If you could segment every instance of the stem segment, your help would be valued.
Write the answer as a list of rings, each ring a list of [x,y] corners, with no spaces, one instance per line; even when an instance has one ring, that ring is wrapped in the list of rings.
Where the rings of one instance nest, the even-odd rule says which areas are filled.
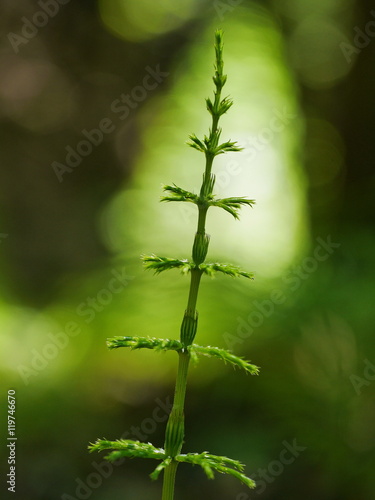
[[[168,420],[166,432],[165,447],[166,455],[173,457],[180,453],[184,438],[184,408],[188,371],[190,359],[190,353],[186,350],[182,350],[179,354],[179,362],[175,390],[173,407]],[[169,466],[167,466],[164,472],[162,500],[173,500],[174,496],[174,485],[178,462],[172,460]],[[191,279],[188,303],[186,314],[192,315],[196,316],[196,305],[199,287],[201,271],[193,269],[191,275]]]
[[[174,492],[175,480],[178,462],[172,461],[170,465],[165,469],[164,476],[162,496],[162,500],[173,500],[174,496]]]

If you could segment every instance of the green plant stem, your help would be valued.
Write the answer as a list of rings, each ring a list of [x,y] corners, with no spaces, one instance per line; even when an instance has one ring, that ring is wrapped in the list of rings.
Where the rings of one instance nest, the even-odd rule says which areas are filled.
[[[188,351],[181,351],[179,354],[179,362],[176,383],[173,407],[167,425],[167,434],[168,432],[168,426],[173,429],[180,429],[180,432],[175,430],[174,435],[180,436],[180,441],[178,444],[178,452],[180,451],[182,444],[184,432],[184,408],[188,371],[190,359],[190,355]],[[172,460],[172,461],[165,469],[163,483],[162,500],[173,500],[174,496],[174,485],[178,462]],[[166,454],[170,453],[166,443]]]
[[[190,284],[186,307],[180,329],[180,340],[162,339],[133,336],[116,337],[108,340],[108,348],[128,347],[135,349],[175,350],[179,357],[173,404],[166,427],[164,449],[155,447],[151,443],[122,439],[116,441],[100,440],[90,446],[90,451],[113,450],[105,458],[114,462],[120,457],[157,459],[162,461],[150,475],[152,479],[157,479],[163,470],[162,500],[173,500],[177,469],[180,462],[200,465],[209,479],[213,478],[214,470],[234,476],[252,489],[255,485],[254,481],[242,474],[243,466],[240,462],[225,457],[212,455],[207,452],[180,454],[185,438],[184,411],[189,366],[191,357],[194,361],[199,356],[215,357],[243,369],[248,373],[254,374],[258,373],[258,368],[227,350],[209,346],[201,346],[193,343],[197,332],[198,322],[197,301],[202,274],[211,276],[219,272],[232,277],[252,278],[252,274],[230,264],[210,263],[205,262],[211,237],[206,232],[206,220],[208,209],[212,206],[221,207],[237,219],[239,210],[244,205],[251,206],[255,202],[244,197],[234,197],[219,199],[214,195],[215,175],[211,173],[215,156],[228,152],[242,150],[235,142],[230,141],[220,142],[221,130],[218,125],[220,117],[227,112],[234,102],[228,96],[221,100],[221,93],[227,78],[223,73],[224,66],[222,57],[223,47],[222,31],[218,29],[215,33],[215,50],[216,56],[215,73],[213,79],[215,85],[214,100],[206,98],[206,106],[212,118],[212,122],[209,134],[200,139],[194,134],[190,135],[188,145],[205,155],[205,167],[199,195],[185,190],[175,185],[165,185],[163,189],[167,196],[162,197],[162,201],[194,202],[198,209],[198,221],[191,254],[192,259],[179,259],[150,255],[142,256],[146,269],[153,269],[157,274],[170,269],[180,269],[183,274],[190,273]]]
[[[174,405],[176,409],[180,411],[184,409],[185,396],[186,392],[186,387],[188,371],[190,359],[190,354],[186,351],[184,352],[179,352],[179,364],[175,390]]]
[[[162,495],[162,500],[173,500],[174,496],[174,492],[175,480],[178,462],[172,461],[170,465],[165,469],[164,475]]]
[[[198,269],[192,269],[191,274],[191,278],[189,294],[188,301],[187,310],[191,312],[191,313],[195,313],[196,309],[196,305],[198,294],[201,276],[203,272]]]
[[[180,452],[183,442],[184,436],[184,408],[190,355],[188,351],[184,349],[179,354],[179,362],[175,390],[173,407],[167,424],[165,450],[167,455],[170,455],[172,459]],[[198,206],[198,215],[197,234],[205,236],[205,232],[206,218],[208,209],[207,198],[212,195],[214,180],[211,175],[213,162],[215,155],[211,152],[207,151],[205,169],[203,180],[200,192],[200,199],[201,203]],[[197,318],[196,306],[202,272],[198,267],[191,270],[191,277],[187,308],[186,313],[193,318]],[[165,468],[163,482],[162,500],[173,500],[174,496],[174,486],[178,462],[172,460],[170,464]],[[212,114],[212,124],[209,137],[209,142],[211,145],[219,133],[218,129],[218,124],[221,113],[217,112]],[[221,91],[224,83],[216,83],[216,87],[214,103],[214,109],[218,111],[221,98]],[[222,77],[222,62],[221,57],[217,59],[217,71]]]
[[[170,453],[168,446],[168,429],[179,428],[181,432],[170,430],[169,432],[181,437],[178,446],[178,453],[181,449],[184,435],[184,409],[187,380],[190,357],[190,353],[185,349],[179,353],[179,361],[174,398],[173,407],[167,423],[166,440],[166,454]],[[162,500],[173,500],[174,496],[174,485],[178,462],[173,461],[165,468],[163,481]],[[187,309],[195,312],[195,308],[198,294],[201,272],[198,270],[192,270],[188,303]]]
[[[181,449],[184,436],[184,409],[188,372],[190,358],[190,354],[186,349],[179,353],[179,361],[174,398],[173,407],[167,423],[166,440],[166,454],[170,453],[167,436],[169,431],[173,436],[180,437],[180,441],[178,444],[178,454]],[[173,500],[174,496],[174,486],[178,462],[173,460],[165,469],[163,481],[162,500]],[[200,281],[203,272],[198,269],[192,269],[189,294],[188,299],[187,309],[194,317],[196,313],[196,305],[198,296]],[[207,210],[205,210],[203,219],[200,219],[198,223],[198,231],[200,225],[203,224],[203,233],[204,235],[205,217]]]
[[[205,228],[206,216],[208,207],[204,206],[199,206],[199,214],[198,223],[197,232],[201,234],[205,234]]]

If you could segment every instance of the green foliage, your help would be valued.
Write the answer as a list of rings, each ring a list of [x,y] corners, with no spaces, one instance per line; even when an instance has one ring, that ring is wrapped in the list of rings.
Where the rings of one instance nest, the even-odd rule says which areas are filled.
[[[208,346],[201,346],[196,344],[192,344],[186,347],[183,342],[177,340],[153,338],[154,337],[138,337],[126,336],[122,337],[118,336],[107,340],[107,345],[109,349],[114,349],[122,347],[128,347],[132,350],[144,348],[147,349],[153,349],[157,351],[167,351],[171,350],[179,352],[187,349],[194,359],[197,360],[198,356],[214,357],[241,369],[253,375],[259,373],[259,368],[249,362],[227,350],[216,347]]]
[[[219,129],[215,132],[210,132],[209,136],[205,135],[203,141],[198,138],[194,133],[189,136],[190,141],[186,142],[189,146],[212,157],[228,152],[238,152],[244,149],[238,146],[237,146],[236,142],[229,141],[219,144],[219,141],[221,133],[221,129]]]
[[[220,116],[227,112],[233,104],[233,101],[227,97],[220,102],[219,106],[216,111],[213,103],[210,98],[207,98],[206,101],[207,110],[209,111],[212,116],[220,115]]]
[[[184,274],[190,274],[190,287],[188,299],[180,330],[180,340],[160,339],[150,337],[128,336],[110,338],[107,343],[109,348],[129,347],[133,350],[144,348],[159,351],[173,350],[177,352],[179,361],[173,407],[167,422],[164,449],[156,448],[151,444],[128,440],[109,441],[99,440],[90,446],[90,451],[112,450],[106,458],[113,461],[123,457],[134,458],[152,458],[162,460],[152,473],[151,478],[155,479],[164,471],[162,500],[173,500],[175,476],[178,463],[183,462],[201,466],[208,477],[212,480],[215,471],[232,475],[252,489],[256,484],[243,474],[243,466],[240,462],[224,457],[212,455],[207,452],[198,453],[180,454],[184,441],[184,407],[188,370],[191,357],[195,360],[200,356],[213,357],[239,368],[253,375],[258,373],[258,367],[224,349],[208,346],[204,347],[192,343],[198,329],[198,313],[196,306],[200,282],[203,275],[214,276],[217,272],[232,277],[253,278],[253,274],[242,270],[233,264],[205,263],[210,240],[205,230],[207,210],[212,206],[220,207],[232,215],[235,219],[239,219],[239,210],[244,206],[252,206],[255,201],[242,197],[234,197],[217,199],[213,193],[215,178],[211,171],[214,157],[224,153],[241,151],[240,147],[233,141],[220,142],[221,130],[218,125],[220,116],[227,112],[234,102],[227,97],[221,99],[221,91],[227,79],[223,72],[223,61],[222,56],[223,46],[222,33],[219,29],[215,34],[215,52],[216,56],[215,73],[213,79],[215,85],[214,100],[206,98],[206,106],[212,117],[212,125],[209,130],[209,134],[200,139],[194,134],[190,135],[188,145],[205,154],[206,164],[199,195],[181,188],[175,184],[163,186],[165,194],[160,201],[182,201],[196,204],[198,209],[198,222],[191,254],[193,260],[162,257],[153,254],[142,257],[146,269],[152,270],[157,274],[170,269],[178,269]]]
[[[220,473],[232,475],[238,479],[243,483],[250,488],[255,488],[255,482],[242,473],[245,467],[238,461],[226,457],[213,455],[206,452],[199,454],[191,453],[183,455],[181,454],[176,456],[175,460],[179,462],[183,462],[201,466],[209,479],[214,479],[214,470]]]
[[[208,206],[207,201],[213,199],[213,194],[212,196],[214,186],[215,184],[215,176],[209,171],[208,167],[203,175],[203,180],[200,192],[200,206],[204,206],[205,204],[208,209]],[[210,162],[211,161],[207,160],[207,166],[209,166]]]
[[[222,208],[232,215],[233,215],[235,219],[239,219],[239,211],[242,206],[246,205],[251,207],[255,204],[255,200],[251,200],[243,197],[232,197],[221,199],[216,199],[214,195],[210,194],[202,197],[181,188],[175,185],[166,185],[162,188],[170,195],[161,197],[161,201],[181,201],[193,203],[199,206],[214,206]],[[212,190],[214,181],[212,183]]]
[[[201,152],[205,153],[206,151],[206,147],[205,143],[198,139],[198,138],[195,134],[191,134],[189,137],[190,141],[187,142],[187,144],[191,147],[196,149]]]
[[[163,339],[148,337],[140,337],[126,336],[122,337],[118,336],[107,340],[107,345],[109,349],[114,349],[122,347],[130,347],[132,350],[144,348],[149,349],[154,349],[157,351],[163,351],[173,350],[178,351],[182,349],[182,345],[180,341],[176,340]]]
[[[159,476],[162,471],[171,464],[172,460],[172,458],[171,457],[167,457],[160,463],[150,475],[151,479],[155,480],[158,479]]]
[[[231,277],[238,277],[242,276],[253,280],[253,273],[246,272],[235,266],[231,264],[208,263],[199,265],[199,269],[203,271],[203,273],[209,276],[214,276],[218,272],[222,273]]]
[[[89,445],[90,452],[108,450],[113,450],[105,458],[110,461],[115,461],[123,457],[130,458],[142,458],[163,459],[166,457],[163,449],[154,447],[151,443],[143,443],[139,441],[127,440],[122,439],[114,441],[110,441],[103,439]]]
[[[183,260],[164,257],[160,257],[155,255],[148,256],[141,256],[144,263],[145,269],[154,270],[155,274],[158,274],[164,271],[172,269],[180,269],[183,274],[187,274],[191,269],[191,263],[187,259],[183,259]]]
[[[156,274],[158,274],[164,271],[172,269],[180,269],[183,274],[187,274],[194,269],[201,271],[202,273],[212,277],[218,272],[233,277],[245,277],[253,280],[253,273],[246,272],[231,264],[211,263],[202,263],[197,265],[193,262],[186,259],[177,259],[158,256],[154,255],[142,257],[146,269],[150,270],[154,270]]]
[[[163,190],[171,195],[161,197],[161,201],[183,201],[190,202],[198,204],[199,202],[199,197],[195,194],[185,190],[173,184],[174,185],[164,185]]]
[[[232,215],[235,219],[239,219],[239,211],[244,204],[251,207],[255,204],[255,200],[251,200],[246,198],[240,197],[229,197],[231,198],[218,199],[210,201],[210,205],[220,207],[222,208]]]
[[[215,147],[214,154],[217,155],[222,154],[228,152],[238,152],[243,150],[243,148],[239,146],[237,146],[237,143],[229,140]]]
[[[109,461],[114,462],[122,458],[145,458],[161,460],[161,462],[149,476],[153,479],[157,479],[163,469],[169,466],[172,461],[188,463],[201,466],[209,479],[214,479],[214,471],[234,476],[250,488],[254,488],[256,483],[243,474],[244,466],[238,461],[226,457],[213,455],[207,452],[199,453],[178,454],[174,457],[167,456],[164,449],[155,447],[150,443],[143,443],[139,441],[121,439],[114,441],[99,439],[95,443],[91,443],[88,448],[90,452],[111,450],[111,452],[104,457]]]
[[[235,355],[227,350],[216,347],[208,346],[201,346],[194,344],[188,347],[192,357],[196,358],[198,356],[214,357],[219,359],[234,366],[244,370],[248,373],[254,375],[259,373],[259,368],[247,361],[242,358]]]

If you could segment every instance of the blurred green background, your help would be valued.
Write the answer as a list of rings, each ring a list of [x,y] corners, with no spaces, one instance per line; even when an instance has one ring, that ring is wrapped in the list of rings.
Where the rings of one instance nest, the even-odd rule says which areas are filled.
[[[221,476],[209,482],[200,469],[180,466],[175,498],[368,500],[375,499],[375,465],[374,220],[375,12],[369,0],[284,0],[261,2],[242,0],[171,0],[25,1],[1,1],[0,84],[1,169],[0,262],[2,274],[0,306],[1,492],[18,500],[85,499],[160,499],[161,481],[154,483],[147,477],[156,463],[129,460],[117,467],[103,466],[103,456],[87,454],[87,444],[99,437],[141,439],[162,447],[167,411],[173,392],[176,363],[175,353],[106,351],[105,338],[115,335],[146,335],[177,338],[186,301],[188,280],[176,272],[155,277],[143,271],[139,258],[142,252],[188,258],[197,221],[194,207],[159,204],[162,183],[174,183],[192,191],[199,189],[204,157],[184,144],[189,133],[206,134],[210,122],[203,99],[212,94],[213,32],[218,26],[225,30],[226,91],[236,103],[222,122],[224,139],[238,140],[245,151],[221,156],[216,165],[216,192],[221,196],[246,196],[257,199],[256,207],[243,212],[240,223],[215,208],[209,213],[210,259],[229,261],[256,273],[254,282],[221,278],[203,280],[198,307],[201,316],[197,342],[230,348],[261,366],[260,377],[248,377],[216,361],[204,360],[191,369],[187,396],[185,451],[208,451],[241,459],[259,487],[250,493],[234,479]],[[9,388],[17,393],[17,494],[7,492],[6,398]]]

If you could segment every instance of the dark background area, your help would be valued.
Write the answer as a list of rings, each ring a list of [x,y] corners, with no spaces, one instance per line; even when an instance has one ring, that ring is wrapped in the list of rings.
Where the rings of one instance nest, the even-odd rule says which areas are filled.
[[[374,231],[375,8],[369,1],[321,1],[235,2],[185,1],[180,4],[112,0],[67,2],[34,33],[22,27],[42,9],[37,1],[1,1],[0,84],[0,261],[2,276],[0,288],[1,489],[6,492],[6,392],[12,387],[17,396],[17,500],[160,498],[161,480],[154,483],[147,477],[155,464],[130,460],[112,471],[103,465],[103,457],[87,454],[87,444],[102,436],[113,439],[139,432],[157,446],[163,446],[164,422],[155,422],[154,413],[173,394],[176,361],[173,354],[106,352],[107,336],[133,334],[176,338],[188,284],[181,276],[155,278],[142,272],[138,253],[168,249],[167,230],[150,211],[164,181],[175,182],[161,169],[169,148],[157,142],[157,127],[183,128],[182,143],[193,130],[185,127],[184,107],[193,105],[176,91],[182,74],[193,84],[199,73],[198,52],[212,73],[214,28],[224,27],[226,47],[238,47],[239,75],[228,74],[229,80],[246,76],[253,48],[241,35],[247,28],[256,42],[259,37],[259,59],[263,59],[264,27],[280,41],[274,63],[283,68],[286,83],[275,89],[297,103],[299,118],[290,164],[299,179],[302,231],[293,238],[299,242],[283,270],[283,276],[300,276],[294,291],[284,286],[285,301],[264,317],[253,336],[248,323],[256,300],[263,304],[280,284],[278,277],[261,273],[252,285],[220,279],[202,284],[202,331],[208,324],[211,333],[203,340],[232,349],[261,367],[260,377],[248,377],[210,360],[202,360],[192,372],[186,410],[186,451],[204,451],[241,459],[260,486],[251,493],[232,478],[219,477],[209,482],[200,469],[181,466],[177,475],[176,498],[270,499],[375,500],[375,458]],[[103,141],[59,182],[53,163],[66,164],[66,145],[76,146],[82,138],[82,129],[92,130],[109,115],[113,101],[141,84],[148,68],[158,67],[170,75],[136,105],[114,133],[104,134]],[[77,311],[88,310],[88,297],[97,297],[124,268],[123,293],[113,294],[88,323]],[[322,262],[310,261],[320,241],[329,239],[338,244]],[[202,91],[192,102],[204,126],[207,122]],[[236,332],[246,322],[244,338],[225,346],[225,332]],[[48,355],[44,349],[52,338],[68,338],[67,344]],[[282,452],[294,443],[300,447],[291,463],[281,463]],[[58,336],[72,320],[78,326],[79,334]],[[147,151],[160,151],[160,161],[147,165]],[[271,262],[277,249],[263,245],[263,256]],[[161,237],[154,245],[148,231],[159,232]],[[247,104],[234,95],[237,111]],[[153,191],[148,192],[147,176],[152,176]],[[250,215],[256,220],[263,200]],[[112,216],[115,229],[103,228]],[[281,213],[285,207],[276,199],[273,203]],[[121,226],[121,238],[112,237]],[[260,99],[260,114],[267,101]],[[264,75],[259,72],[259,89]]]

